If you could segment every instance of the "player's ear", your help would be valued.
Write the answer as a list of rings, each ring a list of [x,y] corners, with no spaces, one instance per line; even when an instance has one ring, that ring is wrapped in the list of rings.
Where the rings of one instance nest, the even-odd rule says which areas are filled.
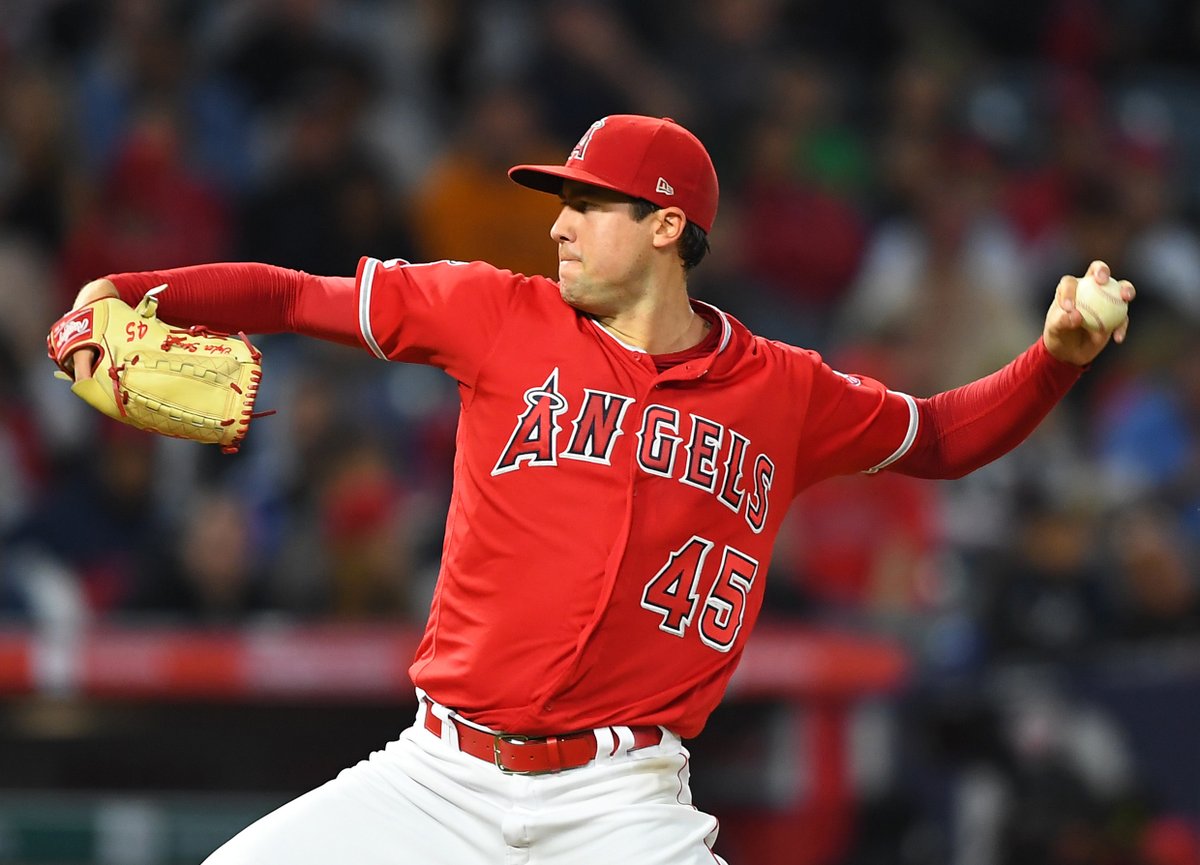
[[[658,210],[655,214],[654,246],[661,248],[676,242],[682,237],[687,221],[683,211],[677,207],[668,207]]]

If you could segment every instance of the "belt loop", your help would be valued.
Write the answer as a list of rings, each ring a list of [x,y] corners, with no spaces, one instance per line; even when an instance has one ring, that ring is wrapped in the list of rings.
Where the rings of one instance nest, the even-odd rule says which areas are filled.
[[[678,749],[682,747],[682,742],[679,736],[674,733],[669,729],[665,727],[659,726],[661,734],[660,744],[670,747],[672,749]]]
[[[415,690],[417,701],[416,723],[418,727],[423,724],[427,715],[428,707],[433,703],[423,690],[418,687]]]
[[[611,728],[617,740],[612,751],[612,756],[628,753],[634,747],[634,738],[632,730],[628,726],[618,725]]]
[[[551,764],[551,771],[557,772],[563,768],[564,762],[562,747],[562,740],[556,736],[547,737],[547,748]]]
[[[595,762],[603,759],[607,759],[615,755],[618,746],[618,742],[611,727],[603,727],[592,730],[597,742]]]
[[[457,749],[459,745],[457,728],[453,720],[453,713],[448,708],[427,699],[427,710],[433,714],[441,723],[441,739],[449,746]]]

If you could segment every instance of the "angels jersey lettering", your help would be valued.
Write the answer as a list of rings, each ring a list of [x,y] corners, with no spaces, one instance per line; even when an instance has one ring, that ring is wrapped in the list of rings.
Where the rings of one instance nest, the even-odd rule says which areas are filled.
[[[917,413],[914,401],[871,380],[836,374],[814,353],[754,336],[733,317],[695,300],[692,305],[720,332],[714,351],[659,373],[651,357],[618,341],[590,318],[564,303],[553,280],[515,275],[483,263],[410,264],[366,258],[356,276],[362,345],[383,359],[436,365],[457,380],[461,405],[453,496],[448,513],[441,569],[428,624],[411,671],[414,682],[438,701],[489,727],[537,736],[611,725],[663,725],[686,738],[698,733],[723,693],[761,608],[764,577],[781,520],[796,492],[823,477],[877,469],[901,457],[915,438]]]
[[[680,417],[675,409],[652,403],[644,409],[640,428],[637,467],[646,472],[673,479],[715,495],[718,487],[736,497],[721,499],[736,512],[744,511],[748,523],[756,533],[763,528],[774,465],[766,454],[754,457],[752,473],[745,470],[746,449],[749,439],[730,429],[727,442],[723,425],[692,414],[687,420],[691,430],[686,436],[680,435]],[[554,418],[572,408],[556,387],[559,372],[557,367],[544,384],[526,391],[525,400],[529,407],[520,414],[492,474],[499,474],[519,468],[523,461],[530,466],[556,466],[556,456],[609,466],[616,438],[626,431],[619,425],[634,397],[586,389],[570,439],[559,453],[560,426]],[[754,485],[747,491],[740,486],[744,476]],[[724,463],[718,462],[718,451],[726,454]]]

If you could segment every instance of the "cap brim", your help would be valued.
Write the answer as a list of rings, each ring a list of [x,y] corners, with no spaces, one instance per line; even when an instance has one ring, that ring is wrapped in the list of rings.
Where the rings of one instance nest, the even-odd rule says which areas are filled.
[[[561,193],[564,180],[571,180],[626,194],[623,190],[593,174],[576,168],[560,165],[528,165],[524,164],[509,168],[508,175],[517,184],[539,191],[557,195]]]

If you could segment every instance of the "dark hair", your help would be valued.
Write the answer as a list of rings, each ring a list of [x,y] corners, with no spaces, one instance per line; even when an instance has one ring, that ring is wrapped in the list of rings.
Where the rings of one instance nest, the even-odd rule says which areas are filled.
[[[683,263],[685,270],[691,270],[699,263],[710,250],[707,233],[693,222],[688,221],[678,243],[678,252]],[[647,199],[636,198],[632,200],[633,210],[633,216],[636,221],[641,221],[651,214],[663,208]]]

